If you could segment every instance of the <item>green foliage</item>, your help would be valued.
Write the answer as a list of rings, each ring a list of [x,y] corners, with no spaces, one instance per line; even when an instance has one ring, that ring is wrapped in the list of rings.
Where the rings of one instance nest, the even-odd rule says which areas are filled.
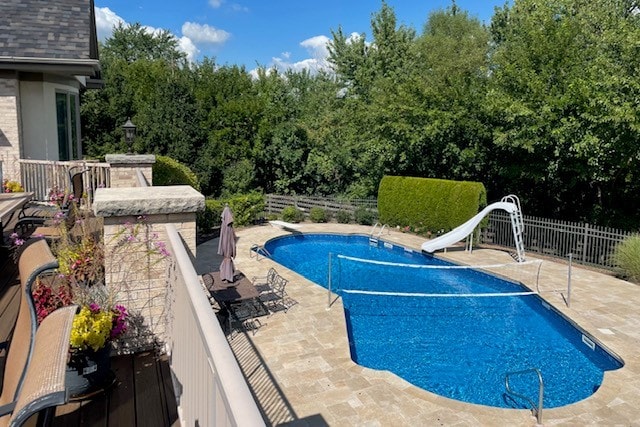
[[[206,234],[212,232],[215,227],[219,227],[221,224],[221,215],[224,208],[224,202],[214,199],[205,199],[205,210],[197,213],[197,227],[199,231]]]
[[[205,233],[209,233],[216,227],[221,226],[221,218],[222,212],[226,204],[228,204],[233,214],[234,220],[234,226],[243,226],[250,225],[263,217],[265,205],[263,194],[256,192],[252,192],[244,194],[238,194],[227,198],[219,199],[205,199],[205,210],[198,213],[197,220],[198,229]]]
[[[236,162],[224,169],[223,188],[222,192],[223,196],[246,193],[250,192],[254,188],[255,172],[255,167],[251,161],[245,158]]]
[[[373,225],[375,220],[375,213],[371,210],[361,206],[356,209],[354,213],[355,222],[361,225]]]
[[[285,222],[298,223],[304,220],[304,213],[294,206],[287,206],[281,211],[282,218]]]
[[[309,214],[309,218],[312,222],[317,223],[326,223],[330,218],[329,212],[322,208],[318,207],[313,207],[312,209],[311,207]]]
[[[621,270],[624,276],[637,283],[640,283],[640,235],[632,235],[617,245],[614,251],[614,262]]]
[[[199,192],[200,188],[197,177],[189,168],[189,167],[167,156],[156,156],[156,162],[153,166],[153,184],[156,186],[183,185],[190,185]]]
[[[394,226],[406,226],[434,231],[443,230],[448,231],[463,223],[474,215],[486,205],[486,192],[483,184],[475,182],[466,182],[421,178],[390,176],[385,176],[380,184],[378,199],[378,208],[381,222]]]
[[[102,49],[101,56],[109,58],[113,57],[125,60],[130,63],[140,60],[163,60],[176,65],[184,63],[187,55],[178,48],[178,39],[171,34],[168,30],[162,30],[151,32],[149,31],[139,23],[128,25],[120,22],[114,27],[111,37],[106,40]]]
[[[347,224],[351,222],[352,218],[352,216],[350,212],[341,210],[337,211],[335,216],[338,223],[345,224]]]
[[[222,200],[229,204],[234,216],[234,226],[241,226],[250,225],[263,218],[265,210],[265,202],[263,194],[258,192],[253,192],[245,194],[237,195]]]
[[[511,193],[519,195],[527,214],[634,228],[640,211],[640,143],[640,117],[637,106],[640,95],[639,15],[634,1],[518,0],[496,9],[489,27],[456,5],[430,13],[420,32],[398,23],[393,9],[385,1],[371,18],[369,33],[355,37],[337,27],[328,48],[333,74],[258,69],[254,76],[241,66],[216,64],[212,58],[189,64],[168,31],[148,33],[138,24],[118,27],[101,48],[101,65],[105,89],[80,93],[84,152],[93,157],[128,151],[121,126],[129,116],[139,128],[133,151],[169,156],[189,166],[197,174],[202,192],[209,197],[226,197],[254,190],[280,194],[337,195],[358,198],[376,196],[383,175],[408,176],[484,182],[492,201]]]

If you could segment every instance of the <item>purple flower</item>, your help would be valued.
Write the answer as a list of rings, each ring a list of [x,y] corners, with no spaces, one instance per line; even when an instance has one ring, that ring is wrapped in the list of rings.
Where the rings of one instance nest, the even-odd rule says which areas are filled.
[[[95,303],[91,303],[89,306],[89,309],[94,313],[96,313],[100,311],[100,307],[99,305]]]

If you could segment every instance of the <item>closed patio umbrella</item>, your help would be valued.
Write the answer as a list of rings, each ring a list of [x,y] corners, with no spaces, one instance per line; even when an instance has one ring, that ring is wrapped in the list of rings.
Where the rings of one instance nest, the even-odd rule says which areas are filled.
[[[223,256],[222,262],[220,265],[220,278],[229,282],[234,282],[234,270],[233,259],[236,254],[236,238],[233,226],[233,216],[229,206],[224,207],[221,217],[222,221],[221,225],[218,250],[218,254]]]

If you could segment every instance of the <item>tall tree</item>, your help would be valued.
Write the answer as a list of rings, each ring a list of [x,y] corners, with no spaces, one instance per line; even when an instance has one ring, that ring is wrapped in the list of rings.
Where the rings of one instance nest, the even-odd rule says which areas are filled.
[[[615,221],[612,210],[629,209],[617,201],[622,183],[632,183],[637,175],[637,167],[631,166],[640,154],[637,144],[640,118],[636,108],[639,91],[638,72],[640,60],[634,41],[640,37],[637,13],[630,13],[631,1],[599,0],[587,3],[579,0],[520,0],[498,12],[492,28],[496,48],[493,57],[493,88],[487,99],[496,120],[494,136],[496,150],[501,161],[495,165],[495,173],[503,179],[499,186],[506,187],[511,181],[525,197],[528,209],[536,213],[593,221]],[[544,206],[554,206],[548,211]]]

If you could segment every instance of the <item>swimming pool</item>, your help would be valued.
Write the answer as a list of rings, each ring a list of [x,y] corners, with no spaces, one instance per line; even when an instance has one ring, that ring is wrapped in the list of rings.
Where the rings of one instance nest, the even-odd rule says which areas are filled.
[[[347,293],[344,288],[352,289],[436,295],[484,294],[529,291],[522,285],[474,270],[404,268],[399,272],[390,263],[448,266],[452,264],[382,241],[371,244],[367,236],[320,234],[295,234],[270,240],[265,247],[275,261],[297,272],[321,286],[328,287],[329,253],[332,253],[332,287],[343,299],[351,356],[356,363],[370,368],[391,371],[415,385],[440,395],[467,402],[499,407],[530,407],[526,402],[505,393],[505,373],[535,368],[541,371],[544,382],[544,407],[559,407],[590,397],[602,383],[605,371],[620,368],[623,363],[601,347],[593,338],[577,327],[536,295],[476,297],[401,297],[384,294],[378,295]],[[512,389],[537,400],[537,375],[521,375],[511,378]],[[380,261],[380,264],[349,263],[335,254]]]

